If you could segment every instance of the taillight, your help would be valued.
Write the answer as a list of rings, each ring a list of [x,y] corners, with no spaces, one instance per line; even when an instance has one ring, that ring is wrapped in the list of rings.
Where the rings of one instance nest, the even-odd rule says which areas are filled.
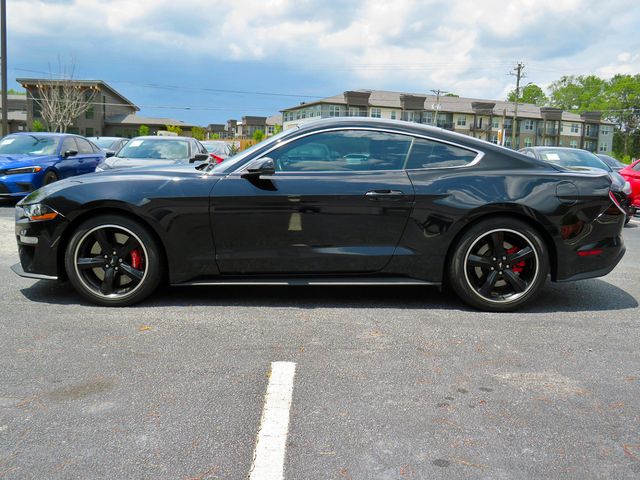
[[[625,215],[626,215],[626,212],[622,206],[621,203],[620,199],[618,199],[613,191],[610,191],[609,193],[609,197],[620,211],[621,212]]]

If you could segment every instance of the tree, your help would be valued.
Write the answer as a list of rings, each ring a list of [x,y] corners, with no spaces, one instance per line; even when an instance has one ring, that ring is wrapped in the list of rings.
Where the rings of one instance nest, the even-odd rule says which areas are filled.
[[[10,95],[26,95],[26,92],[24,91],[20,91],[13,89],[8,89],[7,94]]]
[[[218,133],[214,133],[213,135],[212,133],[211,139],[212,139],[216,140],[220,138],[220,135]]]
[[[138,135],[141,136],[145,136],[149,135],[150,131],[150,129],[147,125],[141,124],[138,130]]]
[[[205,140],[206,132],[206,131],[203,127],[193,126],[191,132],[192,130],[192,137],[198,140]]]
[[[51,130],[57,132],[65,132],[79,116],[90,108],[98,92],[98,87],[93,84],[89,84],[74,80],[74,74],[75,66],[61,67],[61,73],[56,77],[38,83],[31,89],[34,101],[40,108],[42,118]]]
[[[279,124],[276,124],[274,127],[274,134],[278,134],[278,133],[282,132],[283,128],[283,126]]]
[[[619,75],[615,76],[608,81],[604,101],[607,109],[603,109],[606,117],[618,124],[618,129],[614,137],[614,149],[621,157],[637,157],[640,153],[640,74],[632,75]]]
[[[264,139],[264,135],[265,136],[263,131],[259,129],[258,129],[254,131],[253,135],[253,139],[256,143],[260,142]]]
[[[521,90],[519,98],[517,99],[519,103],[534,104],[540,106],[547,105],[548,99],[543,90],[538,86],[532,83],[527,85]],[[508,102],[516,102],[516,93],[513,89],[508,95]]]
[[[46,129],[42,122],[40,120],[36,119],[34,121],[33,119],[31,130],[35,132],[42,132],[46,131]]]
[[[182,135],[183,130],[182,129],[181,127],[172,125],[166,125],[166,130],[170,132],[176,133],[178,135]]]
[[[606,110],[605,93],[607,86],[606,81],[594,75],[587,76],[564,76],[550,85],[549,89],[551,106],[574,112],[580,112],[594,110]]]
[[[450,97],[459,98],[459,95],[454,93],[449,92],[443,95],[446,97]]]

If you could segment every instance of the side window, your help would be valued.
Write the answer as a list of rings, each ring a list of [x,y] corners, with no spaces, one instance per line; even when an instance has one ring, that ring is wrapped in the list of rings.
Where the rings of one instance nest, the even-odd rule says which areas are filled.
[[[62,155],[63,153],[70,150],[77,151],[78,151],[78,147],[73,137],[65,137],[63,141],[60,151]]]
[[[78,153],[83,155],[88,154],[93,154],[93,150],[89,142],[86,140],[82,138],[75,138],[76,142],[78,146]]]
[[[356,130],[346,130],[314,134],[292,142],[268,154],[274,161],[278,171],[300,172],[321,171],[361,171],[384,170],[398,170],[402,169],[411,144],[411,138],[403,135],[372,131]]]
[[[473,161],[476,157],[477,153],[466,149],[434,141],[422,139],[415,139],[406,167],[408,169],[439,168],[462,166],[466,165]]]

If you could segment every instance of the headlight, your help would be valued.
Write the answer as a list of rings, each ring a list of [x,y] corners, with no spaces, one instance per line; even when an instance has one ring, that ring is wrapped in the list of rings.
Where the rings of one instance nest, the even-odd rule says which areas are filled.
[[[626,181],[622,190],[624,194],[629,195],[632,193],[632,188],[629,182],[627,181]]]
[[[30,166],[28,167],[22,167],[11,169],[5,171],[5,175],[21,174],[30,173],[36,173],[41,171],[43,167],[37,166]]]
[[[56,211],[49,207],[45,205],[40,203],[33,204],[23,205],[21,207],[23,211],[23,216],[27,218],[32,221],[36,221],[51,220],[55,218],[59,215]]]

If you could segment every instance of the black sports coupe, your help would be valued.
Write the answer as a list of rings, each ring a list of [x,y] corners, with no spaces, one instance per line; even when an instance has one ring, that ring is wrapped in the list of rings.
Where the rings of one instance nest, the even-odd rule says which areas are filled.
[[[549,275],[556,282],[603,276],[613,269],[625,252],[621,231],[626,216],[619,206],[622,196],[606,173],[575,172],[486,142],[441,129],[408,122],[357,118],[319,120],[278,134],[219,164],[148,167],[91,174],[54,183],[27,196],[16,207],[16,233],[21,263],[12,267],[17,274],[38,279],[68,279],[82,296],[100,305],[123,306],[138,302],[150,295],[164,279],[174,285],[252,284],[356,285],[449,285],[466,303],[483,310],[504,311],[520,307],[537,295]]]

